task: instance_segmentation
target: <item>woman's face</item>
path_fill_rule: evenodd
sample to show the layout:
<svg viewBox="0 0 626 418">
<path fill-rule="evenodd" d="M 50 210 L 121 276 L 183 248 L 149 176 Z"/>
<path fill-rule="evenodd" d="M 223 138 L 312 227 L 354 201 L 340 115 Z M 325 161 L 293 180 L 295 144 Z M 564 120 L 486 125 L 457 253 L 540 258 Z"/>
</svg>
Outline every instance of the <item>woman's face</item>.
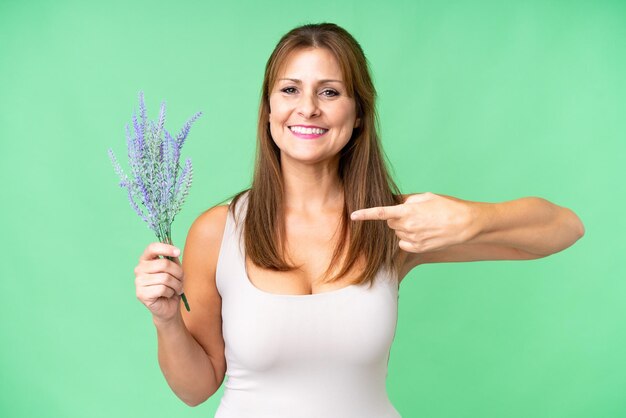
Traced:
<svg viewBox="0 0 626 418">
<path fill-rule="evenodd" d="M 338 62 L 329 50 L 321 48 L 310 48 L 293 51 L 288 57 L 278 74 L 275 84 L 270 92 L 270 108 L 269 121 L 272 138 L 281 151 L 281 160 L 290 159 L 308 163 L 316 163 L 337 157 L 340 150 L 349 142 L 353 130 L 358 124 L 356 117 L 356 106 L 353 98 L 348 97 L 346 88 Z"/>
</svg>

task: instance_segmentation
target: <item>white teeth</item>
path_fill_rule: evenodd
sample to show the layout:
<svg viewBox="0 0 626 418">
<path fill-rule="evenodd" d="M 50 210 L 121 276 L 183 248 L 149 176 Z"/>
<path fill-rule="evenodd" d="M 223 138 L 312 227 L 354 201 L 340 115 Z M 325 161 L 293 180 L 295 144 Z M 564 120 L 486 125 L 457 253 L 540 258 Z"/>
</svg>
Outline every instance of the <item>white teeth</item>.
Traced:
<svg viewBox="0 0 626 418">
<path fill-rule="evenodd" d="M 296 126 L 295 126 L 288 128 L 290 129 L 294 132 L 305 134 L 321 134 L 325 133 L 328 129 L 312 128 L 307 128 Z"/>
</svg>

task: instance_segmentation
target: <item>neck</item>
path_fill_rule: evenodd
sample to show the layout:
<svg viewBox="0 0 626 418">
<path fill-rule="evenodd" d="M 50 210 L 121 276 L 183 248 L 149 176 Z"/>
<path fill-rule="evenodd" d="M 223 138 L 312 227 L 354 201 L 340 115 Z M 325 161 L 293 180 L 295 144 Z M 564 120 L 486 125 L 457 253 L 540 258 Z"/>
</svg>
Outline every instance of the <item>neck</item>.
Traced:
<svg viewBox="0 0 626 418">
<path fill-rule="evenodd" d="M 285 190 L 284 204 L 286 212 L 307 215 L 321 214 L 331 212 L 341 211 L 343 207 L 343 186 L 338 174 L 338 159 L 333 163 L 318 165 L 293 164 L 283 158 L 281 165 Z"/>
</svg>

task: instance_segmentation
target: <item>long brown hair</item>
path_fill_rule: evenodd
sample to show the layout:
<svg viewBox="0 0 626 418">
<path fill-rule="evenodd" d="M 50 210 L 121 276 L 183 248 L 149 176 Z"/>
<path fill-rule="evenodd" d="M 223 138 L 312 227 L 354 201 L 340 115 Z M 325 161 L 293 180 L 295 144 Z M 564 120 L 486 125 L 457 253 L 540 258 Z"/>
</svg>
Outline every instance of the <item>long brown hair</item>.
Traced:
<svg viewBox="0 0 626 418">
<path fill-rule="evenodd" d="M 237 202 L 245 192 L 249 192 L 244 228 L 245 250 L 250 259 L 258 266 L 278 271 L 291 271 L 299 267 L 288 264 L 284 256 L 285 228 L 283 207 L 284 187 L 280 162 L 280 151 L 272 139 L 269 124 L 269 96 L 282 65 L 292 51 L 314 47 L 328 49 L 338 61 L 349 96 L 355 98 L 357 117 L 361 120 L 359 126 L 355 128 L 349 141 L 340 152 L 338 173 L 344 189 L 344 204 L 340 228 L 339 240 L 324 276 L 327 283 L 336 281 L 345 276 L 355 264 L 361 254 L 366 259 L 366 266 L 359 276 L 352 280 L 352 284 L 371 283 L 381 265 L 395 270 L 395 259 L 399 239 L 384 221 L 350 221 L 350 213 L 358 209 L 399 204 L 402 200 L 399 190 L 388 172 L 378 133 L 378 117 L 375 106 L 376 92 L 370 76 L 367 60 L 360 45 L 346 30 L 332 23 L 305 24 L 293 29 L 281 38 L 267 62 L 264 77 L 258 118 L 256 159 L 252 187 L 234 195 L 230 207 L 234 216 Z M 343 265 L 336 275 L 330 276 L 333 266 Z M 340 262 L 347 244 L 348 249 L 345 261 Z"/>
</svg>

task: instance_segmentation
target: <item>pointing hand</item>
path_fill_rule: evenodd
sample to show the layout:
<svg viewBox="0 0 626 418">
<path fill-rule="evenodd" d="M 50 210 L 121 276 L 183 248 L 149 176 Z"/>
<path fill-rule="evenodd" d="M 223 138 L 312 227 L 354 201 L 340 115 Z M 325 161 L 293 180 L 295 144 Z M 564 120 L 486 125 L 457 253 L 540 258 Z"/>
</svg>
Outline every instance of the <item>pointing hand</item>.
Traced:
<svg viewBox="0 0 626 418">
<path fill-rule="evenodd" d="M 454 245 L 466 242 L 477 234 L 473 225 L 474 216 L 473 209 L 469 202 L 447 196 L 427 192 L 407 195 L 403 203 L 393 206 L 376 207 L 357 210 L 352 213 L 351 219 L 356 221 L 373 220 L 386 220 L 389 227 L 393 229 L 400 239 L 399 247 L 408 252 L 418 253 L 439 250 Z"/>
</svg>

